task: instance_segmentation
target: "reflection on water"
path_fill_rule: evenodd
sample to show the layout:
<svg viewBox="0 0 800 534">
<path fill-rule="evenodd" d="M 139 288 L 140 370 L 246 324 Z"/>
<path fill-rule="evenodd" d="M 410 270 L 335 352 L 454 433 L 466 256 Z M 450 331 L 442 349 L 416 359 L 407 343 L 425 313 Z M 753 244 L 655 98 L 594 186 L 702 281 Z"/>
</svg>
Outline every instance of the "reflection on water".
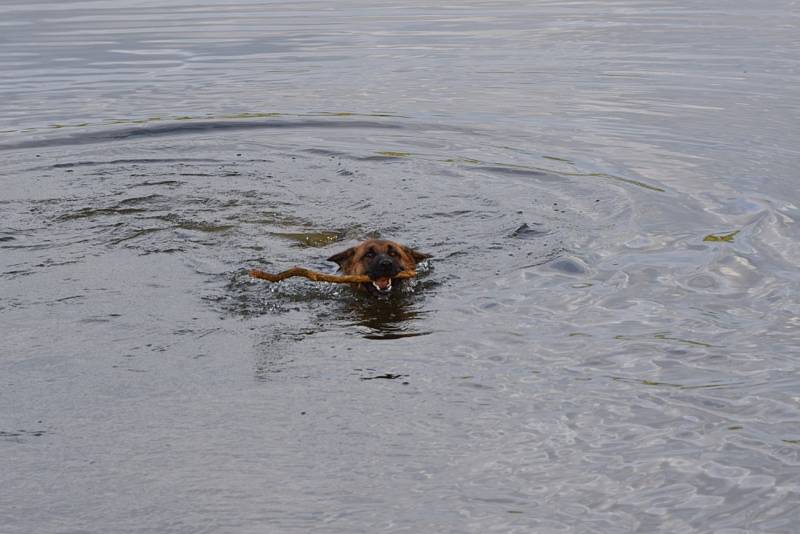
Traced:
<svg viewBox="0 0 800 534">
<path fill-rule="evenodd" d="M 417 301 L 419 297 L 415 295 L 393 295 L 389 298 L 381 299 L 368 296 L 359 296 L 355 298 L 346 300 L 342 307 L 341 316 L 352 318 L 352 324 L 364 330 L 364 338 L 378 340 L 390 340 L 422 335 L 430 333 L 426 331 L 419 331 L 420 327 L 424 328 L 424 320 L 428 313 Z"/>
<path fill-rule="evenodd" d="M 797 294 L 800 290 L 797 173 L 798 13 L 792 1 L 746 2 L 540 2 L 501 1 L 458 6 L 420 2 L 239 2 L 195 1 L 176 5 L 128 0 L 78 3 L 6 2 L 0 8 L 0 153 L 0 299 L 4 350 L 0 359 L 0 444 L 4 465 L 2 532 L 310 532 L 794 532 L 799 509 L 800 427 Z M 409 291 L 385 300 L 373 300 L 346 287 L 294 279 L 272 285 L 246 276 L 248 267 L 277 271 L 296 265 L 334 272 L 326 257 L 361 239 L 379 236 L 397 240 L 435 255 Z"/>
</svg>

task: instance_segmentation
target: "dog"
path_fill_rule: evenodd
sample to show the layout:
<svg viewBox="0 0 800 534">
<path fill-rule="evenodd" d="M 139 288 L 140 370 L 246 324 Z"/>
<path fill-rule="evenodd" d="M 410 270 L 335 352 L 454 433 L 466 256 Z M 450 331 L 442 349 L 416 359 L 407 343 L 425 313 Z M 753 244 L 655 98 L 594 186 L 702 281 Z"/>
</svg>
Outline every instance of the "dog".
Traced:
<svg viewBox="0 0 800 534">
<path fill-rule="evenodd" d="M 341 272 L 348 275 L 368 275 L 372 282 L 351 285 L 356 289 L 377 297 L 388 297 L 392 292 L 403 285 L 404 279 L 393 278 L 402 271 L 414 271 L 418 263 L 433 256 L 418 251 L 390 240 L 370 239 L 330 257 L 327 260 L 338 264 Z"/>
</svg>

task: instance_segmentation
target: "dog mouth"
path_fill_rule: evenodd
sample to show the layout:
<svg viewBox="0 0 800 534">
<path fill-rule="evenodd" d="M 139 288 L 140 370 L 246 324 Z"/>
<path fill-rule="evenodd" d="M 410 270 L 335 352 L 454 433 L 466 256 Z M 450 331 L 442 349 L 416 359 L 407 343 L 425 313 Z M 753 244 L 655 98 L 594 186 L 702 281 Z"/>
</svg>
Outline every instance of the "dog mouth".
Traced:
<svg viewBox="0 0 800 534">
<path fill-rule="evenodd" d="M 370 284 L 379 294 L 384 295 L 389 294 L 392 288 L 392 281 L 391 277 L 385 276 L 381 276 L 383 277 L 378 277 L 372 280 Z"/>
</svg>

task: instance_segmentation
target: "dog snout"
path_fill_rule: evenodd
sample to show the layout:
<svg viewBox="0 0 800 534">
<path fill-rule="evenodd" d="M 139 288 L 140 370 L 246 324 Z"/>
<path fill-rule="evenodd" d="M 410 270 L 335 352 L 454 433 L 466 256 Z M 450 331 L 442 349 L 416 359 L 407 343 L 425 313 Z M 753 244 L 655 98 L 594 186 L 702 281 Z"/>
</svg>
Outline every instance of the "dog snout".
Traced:
<svg viewBox="0 0 800 534">
<path fill-rule="evenodd" d="M 373 264 L 372 272 L 373 276 L 393 276 L 397 271 L 395 263 L 388 255 L 379 255 Z"/>
</svg>

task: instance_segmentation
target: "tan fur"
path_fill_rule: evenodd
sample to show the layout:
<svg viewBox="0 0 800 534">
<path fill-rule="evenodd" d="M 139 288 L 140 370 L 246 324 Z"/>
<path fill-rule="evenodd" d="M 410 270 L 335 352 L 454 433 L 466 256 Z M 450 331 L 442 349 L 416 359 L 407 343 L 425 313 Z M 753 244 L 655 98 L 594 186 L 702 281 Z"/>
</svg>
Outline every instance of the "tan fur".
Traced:
<svg viewBox="0 0 800 534">
<path fill-rule="evenodd" d="M 422 253 L 394 241 L 378 239 L 370 239 L 332 256 L 327 260 L 335 262 L 339 265 L 341 273 L 348 275 L 360 275 L 375 274 L 375 261 L 388 258 L 395 262 L 396 272 L 391 278 L 398 281 L 407 276 L 398 276 L 400 272 L 415 272 L 417 263 L 430 257 L 430 255 Z M 352 284 L 355 289 L 372 291 L 369 283 Z"/>
</svg>

